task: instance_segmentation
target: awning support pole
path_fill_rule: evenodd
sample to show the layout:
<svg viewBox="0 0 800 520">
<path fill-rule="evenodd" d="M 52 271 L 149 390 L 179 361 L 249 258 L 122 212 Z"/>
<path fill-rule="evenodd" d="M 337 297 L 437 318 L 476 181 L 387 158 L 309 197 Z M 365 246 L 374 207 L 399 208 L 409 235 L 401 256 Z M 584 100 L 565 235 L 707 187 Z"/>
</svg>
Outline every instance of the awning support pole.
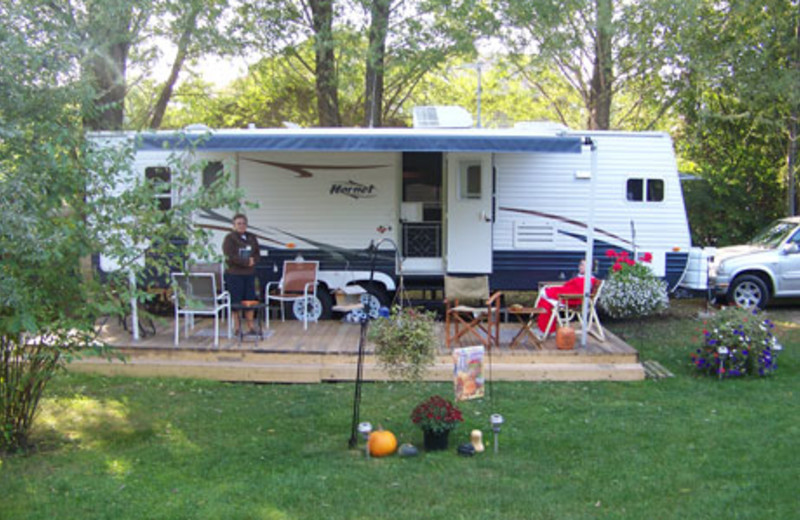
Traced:
<svg viewBox="0 0 800 520">
<path fill-rule="evenodd" d="M 587 225 L 586 246 L 586 272 L 584 278 L 582 314 L 581 346 L 585 348 L 587 340 L 589 301 L 591 297 L 591 292 L 593 268 L 595 201 L 596 182 L 597 172 L 597 146 L 588 136 L 583 143 L 590 146 L 591 154 L 590 158 L 591 162 L 590 192 L 589 197 L 589 212 Z"/>
</svg>

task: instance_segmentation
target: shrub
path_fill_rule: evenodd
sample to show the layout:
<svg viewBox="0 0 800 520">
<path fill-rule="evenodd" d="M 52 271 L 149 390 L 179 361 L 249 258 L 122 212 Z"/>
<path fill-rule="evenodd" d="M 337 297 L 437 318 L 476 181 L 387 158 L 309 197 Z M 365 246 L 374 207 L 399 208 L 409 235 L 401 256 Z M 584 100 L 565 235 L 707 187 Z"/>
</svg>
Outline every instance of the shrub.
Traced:
<svg viewBox="0 0 800 520">
<path fill-rule="evenodd" d="M 627 252 L 616 252 L 608 249 L 606 255 L 615 259 L 609 278 L 605 281 L 599 301 L 599 305 L 606 314 L 613 318 L 638 318 L 660 313 L 666 310 L 669 305 L 666 282 L 655 276 L 650 268 L 646 264 L 650 262 L 653 256 L 649 252 L 640 256 L 639 261 L 630 258 Z"/>
<path fill-rule="evenodd" d="M 736 307 L 728 307 L 721 310 L 703 323 L 701 347 L 691 354 L 692 363 L 700 372 L 722 378 L 738 377 L 750 375 L 766 376 L 777 370 L 777 357 L 782 348 L 773 332 L 774 324 L 763 316 L 759 310 L 749 310 Z"/>
</svg>

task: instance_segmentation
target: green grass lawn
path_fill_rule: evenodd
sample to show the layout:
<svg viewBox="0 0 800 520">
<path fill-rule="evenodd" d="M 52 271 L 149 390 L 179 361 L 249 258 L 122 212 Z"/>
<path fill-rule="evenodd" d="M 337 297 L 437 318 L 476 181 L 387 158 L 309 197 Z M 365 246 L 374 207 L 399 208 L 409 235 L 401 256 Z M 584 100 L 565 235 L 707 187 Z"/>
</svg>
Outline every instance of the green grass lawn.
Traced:
<svg viewBox="0 0 800 520">
<path fill-rule="evenodd" d="M 4 457 L 0 463 L 0 519 L 312 519 L 397 519 L 743 518 L 788 519 L 800 517 L 800 412 L 797 390 L 800 379 L 800 328 L 790 321 L 798 310 L 777 308 L 768 314 L 780 324 L 784 349 L 776 376 L 762 379 L 720 381 L 694 376 L 687 358 L 700 325 L 692 309 L 676 309 L 666 318 L 606 325 L 640 351 L 643 360 L 655 359 L 675 374 L 674 378 L 636 382 L 558 383 L 493 383 L 490 398 L 460 404 L 467 421 L 453 433 L 451 445 L 467 441 L 470 429 L 483 429 L 488 449 L 492 441 L 487 417 L 497 411 L 505 416 L 499 451 L 464 459 L 451 450 L 405 459 L 396 456 L 366 461 L 361 450 L 348 450 L 354 384 L 286 385 L 228 384 L 204 381 L 118 378 L 68 374 L 60 375 L 49 388 L 36 427 L 37 452 L 24 456 Z M 421 435 L 407 418 L 415 403 L 434 392 L 452 397 L 452 384 L 376 384 L 364 385 L 361 417 L 394 432 L 401 441 L 421 445 Z"/>
</svg>

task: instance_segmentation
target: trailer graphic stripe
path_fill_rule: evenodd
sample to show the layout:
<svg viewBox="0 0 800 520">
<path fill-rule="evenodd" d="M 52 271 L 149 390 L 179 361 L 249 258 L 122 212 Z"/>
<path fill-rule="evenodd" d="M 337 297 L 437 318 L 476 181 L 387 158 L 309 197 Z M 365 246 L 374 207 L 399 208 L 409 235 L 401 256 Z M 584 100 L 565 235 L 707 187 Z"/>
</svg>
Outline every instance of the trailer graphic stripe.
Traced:
<svg viewBox="0 0 800 520">
<path fill-rule="evenodd" d="M 287 163 L 247 158 L 241 158 L 244 160 L 287 170 L 296 173 L 298 178 L 308 178 L 313 177 L 313 173 L 308 170 L 312 169 L 323 170 L 361 170 L 387 167 L 388 165 L 345 165 L 341 166 L 333 165 L 311 165 Z"/>
<path fill-rule="evenodd" d="M 551 219 L 583 228 L 588 229 L 588 225 L 585 223 L 557 215 L 533 210 L 517 208 L 504 207 L 500 207 L 500 211 L 507 211 L 516 213 L 527 214 Z M 597 227 L 595 227 L 595 231 L 606 236 L 627 244 L 632 245 L 631 241 Z"/>
</svg>

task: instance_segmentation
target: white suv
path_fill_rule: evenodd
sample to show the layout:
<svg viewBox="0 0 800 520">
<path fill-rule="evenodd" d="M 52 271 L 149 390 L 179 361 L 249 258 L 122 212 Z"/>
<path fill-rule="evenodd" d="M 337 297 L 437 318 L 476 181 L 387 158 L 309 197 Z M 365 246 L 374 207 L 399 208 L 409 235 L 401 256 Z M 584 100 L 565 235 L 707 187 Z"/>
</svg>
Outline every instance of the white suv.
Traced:
<svg viewBox="0 0 800 520">
<path fill-rule="evenodd" d="M 791 217 L 778 220 L 760 232 L 747 244 L 716 249 L 709 273 L 709 284 L 714 290 L 717 296 L 726 298 L 729 303 L 748 308 L 755 307 L 764 308 L 771 298 L 792 297 L 800 297 L 800 217 Z"/>
</svg>

